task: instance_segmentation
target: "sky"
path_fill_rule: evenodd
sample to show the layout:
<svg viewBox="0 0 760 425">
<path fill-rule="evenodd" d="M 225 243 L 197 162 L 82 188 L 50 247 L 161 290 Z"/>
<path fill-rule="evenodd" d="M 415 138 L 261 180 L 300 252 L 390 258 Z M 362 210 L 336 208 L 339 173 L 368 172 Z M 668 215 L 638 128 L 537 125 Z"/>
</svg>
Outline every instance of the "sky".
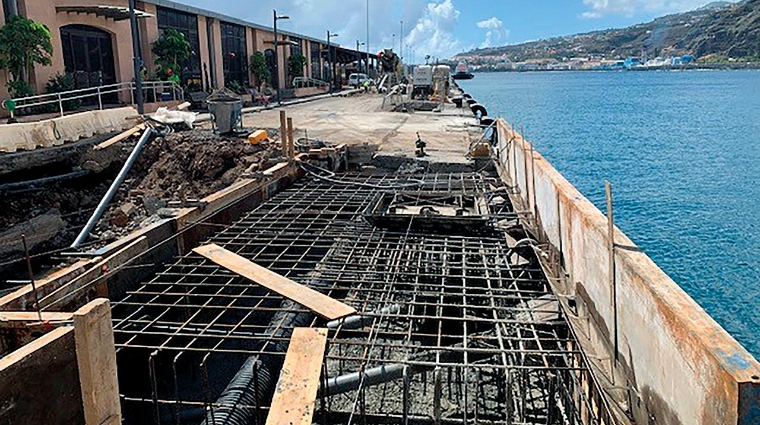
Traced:
<svg viewBox="0 0 760 425">
<path fill-rule="evenodd" d="M 712 0 L 254 0 L 174 0 L 182 3 L 214 11 L 259 24 L 272 26 L 272 9 L 290 16 L 290 20 L 279 22 L 279 28 L 322 39 L 326 37 L 327 30 L 338 34 L 335 43 L 354 48 L 358 39 L 362 44 L 367 42 L 367 7 L 369 7 L 369 49 L 374 52 L 393 46 L 398 53 L 403 46 L 404 61 L 420 63 L 427 54 L 442 59 L 476 48 L 497 46 L 602 29 L 623 27 L 647 21 L 666 14 L 690 10 L 703 6 Z"/>
</svg>

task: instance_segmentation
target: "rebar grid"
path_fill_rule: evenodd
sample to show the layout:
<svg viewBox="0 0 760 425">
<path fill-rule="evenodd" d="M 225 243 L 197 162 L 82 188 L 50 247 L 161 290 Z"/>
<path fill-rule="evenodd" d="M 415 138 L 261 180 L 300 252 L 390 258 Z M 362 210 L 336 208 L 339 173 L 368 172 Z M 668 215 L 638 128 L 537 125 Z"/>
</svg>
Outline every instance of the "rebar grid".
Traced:
<svg viewBox="0 0 760 425">
<path fill-rule="evenodd" d="M 586 399 L 582 390 L 589 373 L 538 263 L 529 254 L 510 255 L 509 238 L 498 232 L 478 237 L 415 233 L 378 229 L 363 221 L 361 215 L 378 191 L 393 185 L 401 176 L 345 174 L 339 177 L 345 183 L 309 178 L 300 181 L 217 234 L 210 241 L 294 280 L 314 287 L 356 308 L 364 318 L 360 330 L 340 325 L 331 331 L 324 373 L 331 378 L 360 371 L 360 379 L 355 390 L 327 397 L 323 390 L 315 419 L 318 423 L 453 423 L 554 424 L 597 423 L 598 404 Z M 199 423 L 219 406 L 215 401 L 245 359 L 252 355 L 285 356 L 273 346 L 287 338 L 272 338 L 270 320 L 283 309 L 282 297 L 189 253 L 113 305 L 114 325 L 120 369 L 120 384 L 127 423 Z M 492 193 L 501 183 L 478 174 L 425 174 L 420 191 L 472 195 Z M 368 382 L 366 372 L 382 365 L 403 367 L 403 378 L 380 383 Z M 235 405 L 236 409 L 253 409 L 257 425 L 265 420 L 268 405 Z M 509 204 L 492 205 L 494 217 L 507 217 L 513 213 Z M 290 304 L 287 311 L 308 313 L 299 306 Z M 321 319 L 311 319 L 311 326 L 325 326 Z"/>
</svg>

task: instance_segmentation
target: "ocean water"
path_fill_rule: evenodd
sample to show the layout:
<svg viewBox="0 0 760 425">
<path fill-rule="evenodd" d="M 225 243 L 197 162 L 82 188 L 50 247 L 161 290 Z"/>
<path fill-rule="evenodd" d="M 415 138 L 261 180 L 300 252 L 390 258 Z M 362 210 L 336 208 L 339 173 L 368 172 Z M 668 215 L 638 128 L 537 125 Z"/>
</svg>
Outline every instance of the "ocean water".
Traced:
<svg viewBox="0 0 760 425">
<path fill-rule="evenodd" d="M 476 74 L 475 80 L 460 82 L 462 87 L 489 110 L 490 115 L 502 117 L 517 126 L 524 125 L 529 139 L 582 193 L 601 209 L 605 206 L 604 179 L 612 181 L 615 200 L 616 224 L 713 317 L 759 359 L 760 355 L 760 71 L 706 71 L 662 72 L 512 73 Z"/>
</svg>

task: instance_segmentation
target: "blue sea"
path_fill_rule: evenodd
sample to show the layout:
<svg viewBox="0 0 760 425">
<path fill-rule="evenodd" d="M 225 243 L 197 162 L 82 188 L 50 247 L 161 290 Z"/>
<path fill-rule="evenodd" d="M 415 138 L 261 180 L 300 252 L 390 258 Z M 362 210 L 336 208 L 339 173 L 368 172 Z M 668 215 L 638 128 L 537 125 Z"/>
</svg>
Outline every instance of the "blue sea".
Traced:
<svg viewBox="0 0 760 425">
<path fill-rule="evenodd" d="M 518 127 L 525 126 L 528 138 L 578 189 L 601 209 L 604 205 L 604 179 L 613 183 L 617 225 L 713 317 L 759 359 L 760 355 L 760 71 L 665 71 L 660 72 L 581 72 L 476 74 L 475 80 L 460 82 L 462 87 L 489 110 L 491 116 L 501 116 Z"/>
</svg>

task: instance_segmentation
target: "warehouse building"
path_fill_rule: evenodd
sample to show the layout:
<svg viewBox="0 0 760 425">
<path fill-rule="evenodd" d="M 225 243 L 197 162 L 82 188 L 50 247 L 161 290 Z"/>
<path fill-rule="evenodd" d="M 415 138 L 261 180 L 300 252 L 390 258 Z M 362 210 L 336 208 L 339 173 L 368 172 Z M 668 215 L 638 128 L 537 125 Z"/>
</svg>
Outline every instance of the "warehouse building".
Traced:
<svg viewBox="0 0 760 425">
<path fill-rule="evenodd" d="M 52 66 L 36 66 L 30 81 L 32 88 L 38 93 L 42 93 L 48 80 L 57 74 L 71 74 L 78 89 L 134 80 L 132 39 L 127 0 L 2 0 L 0 18 L 2 25 L 15 13 L 45 25 L 51 30 L 53 49 Z M 150 48 L 164 30 L 172 28 L 183 33 L 192 46 L 193 56 L 182 64 L 181 77 L 184 86 L 198 90 L 222 87 L 234 80 L 244 86 L 255 83 L 249 68 L 250 57 L 256 52 L 264 52 L 271 73 L 275 68 L 274 33 L 273 28 L 166 0 L 146 0 L 137 2 L 140 50 L 147 69 L 154 70 L 155 58 Z M 359 57 L 366 63 L 368 54 L 332 45 L 333 54 L 329 55 L 326 41 L 286 31 L 279 31 L 279 87 L 289 87 L 293 77 L 288 74 L 287 59 L 294 54 L 301 54 L 307 59 L 303 76 L 328 81 L 333 73 L 328 58 L 333 57 L 336 81 L 355 68 Z M 8 77 L 5 71 L 0 71 L 0 99 L 8 98 L 7 84 Z M 369 55 L 370 69 L 376 65 L 376 55 Z"/>
</svg>

